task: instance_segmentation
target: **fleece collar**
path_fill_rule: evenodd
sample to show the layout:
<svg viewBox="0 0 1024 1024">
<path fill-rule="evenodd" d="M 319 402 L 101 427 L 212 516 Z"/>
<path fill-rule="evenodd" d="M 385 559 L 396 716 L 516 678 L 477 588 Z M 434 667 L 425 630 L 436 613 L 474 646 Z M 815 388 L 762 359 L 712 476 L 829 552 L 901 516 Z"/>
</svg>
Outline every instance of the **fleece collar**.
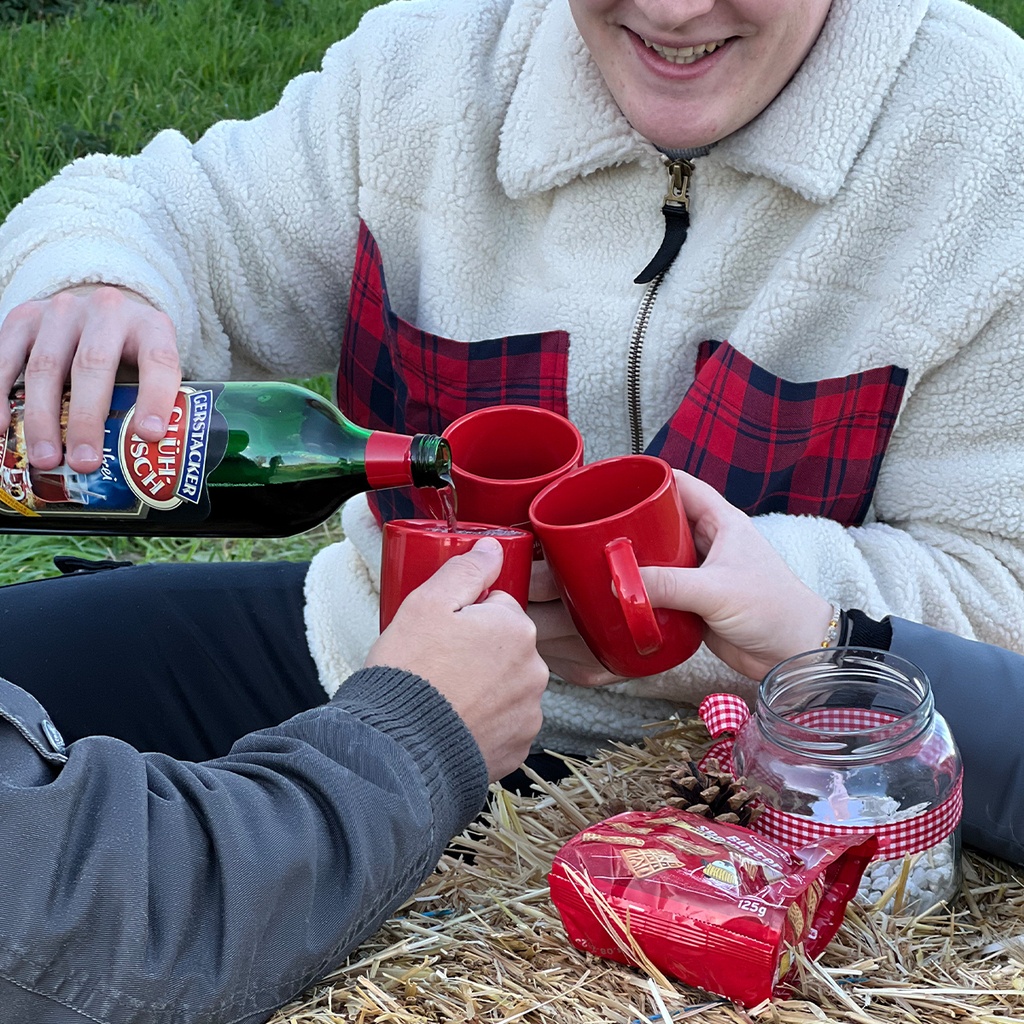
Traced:
<svg viewBox="0 0 1024 1024">
<path fill-rule="evenodd" d="M 864 144 L 921 25 L 930 0 L 835 0 L 817 43 L 787 87 L 758 118 L 714 147 L 716 158 L 742 172 L 766 177 L 814 202 L 826 202 L 837 194 Z M 615 103 L 575 26 L 566 0 L 548 0 L 531 38 L 501 131 L 497 171 L 500 184 L 513 200 L 552 189 L 593 171 L 656 156 L 656 150 L 631 127 Z"/>
<path fill-rule="evenodd" d="M 654 148 L 630 126 L 610 94 L 575 25 L 566 0 L 548 0 L 528 44 L 524 63 L 510 102 L 500 134 L 497 173 L 499 181 L 512 200 L 551 189 L 599 169 L 633 161 L 645 154 L 655 154 Z"/>
</svg>

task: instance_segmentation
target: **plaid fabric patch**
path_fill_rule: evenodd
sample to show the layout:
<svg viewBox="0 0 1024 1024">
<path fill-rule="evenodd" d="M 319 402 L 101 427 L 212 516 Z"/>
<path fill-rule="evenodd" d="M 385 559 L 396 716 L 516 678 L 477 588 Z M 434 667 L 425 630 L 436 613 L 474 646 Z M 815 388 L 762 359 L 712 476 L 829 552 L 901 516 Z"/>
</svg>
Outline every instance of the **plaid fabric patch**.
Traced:
<svg viewBox="0 0 1024 1024">
<path fill-rule="evenodd" d="M 452 421 L 473 409 L 500 404 L 534 405 L 567 415 L 567 377 L 569 337 L 565 331 L 552 331 L 468 342 L 455 341 L 423 331 L 396 316 L 390 307 L 380 249 L 365 223 L 361 223 L 337 382 L 338 404 L 347 417 L 361 426 L 407 434 L 423 432 L 439 433 Z M 436 514 L 425 508 L 418 492 L 411 488 L 374 492 L 370 502 L 381 520 Z"/>
<path fill-rule="evenodd" d="M 695 379 L 675 414 L 648 446 L 647 451 L 704 480 L 750 515 L 778 512 L 826 517 L 847 526 L 858 525 L 865 517 L 901 403 L 908 374 L 902 367 L 886 366 L 843 377 L 805 383 L 790 382 L 764 371 L 726 342 L 707 341 L 699 347 Z"/>
</svg>

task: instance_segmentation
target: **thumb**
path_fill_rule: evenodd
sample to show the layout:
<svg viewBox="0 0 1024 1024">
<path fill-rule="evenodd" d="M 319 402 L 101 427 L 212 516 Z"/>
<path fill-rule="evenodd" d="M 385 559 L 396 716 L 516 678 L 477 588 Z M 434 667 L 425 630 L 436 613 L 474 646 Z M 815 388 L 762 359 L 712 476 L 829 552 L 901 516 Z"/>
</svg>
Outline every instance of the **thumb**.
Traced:
<svg viewBox="0 0 1024 1024">
<path fill-rule="evenodd" d="M 450 606 L 454 610 L 459 610 L 477 602 L 481 596 L 496 581 L 502 565 L 504 553 L 500 543 L 492 537 L 484 537 L 477 541 L 473 548 L 464 554 L 452 557 L 419 588 L 421 593 Z"/>
<path fill-rule="evenodd" d="M 700 581 L 699 569 L 661 566 L 641 566 L 641 575 L 651 603 L 655 607 L 691 612 L 703 617 L 712 607 L 706 586 Z"/>
</svg>

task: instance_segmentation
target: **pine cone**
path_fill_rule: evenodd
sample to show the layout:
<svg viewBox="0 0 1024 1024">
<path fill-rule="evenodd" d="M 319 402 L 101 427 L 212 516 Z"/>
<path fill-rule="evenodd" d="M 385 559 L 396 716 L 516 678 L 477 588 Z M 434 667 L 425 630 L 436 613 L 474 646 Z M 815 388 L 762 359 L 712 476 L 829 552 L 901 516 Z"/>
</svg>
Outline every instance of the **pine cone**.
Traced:
<svg viewBox="0 0 1024 1024">
<path fill-rule="evenodd" d="M 752 805 L 751 801 L 755 793 L 747 789 L 745 777 L 737 777 L 722 769 L 716 758 L 709 759 L 706 771 L 701 771 L 696 762 L 690 758 L 688 751 L 683 751 L 681 766 L 663 779 L 669 790 L 667 804 L 717 821 L 749 827 L 760 814 L 760 808 Z"/>
</svg>

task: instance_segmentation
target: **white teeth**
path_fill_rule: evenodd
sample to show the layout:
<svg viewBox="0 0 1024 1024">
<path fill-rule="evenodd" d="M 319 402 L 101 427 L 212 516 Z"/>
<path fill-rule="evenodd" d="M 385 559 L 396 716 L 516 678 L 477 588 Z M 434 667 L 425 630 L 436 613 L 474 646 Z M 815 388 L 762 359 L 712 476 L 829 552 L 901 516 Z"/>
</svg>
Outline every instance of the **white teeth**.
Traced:
<svg viewBox="0 0 1024 1024">
<path fill-rule="evenodd" d="M 662 46 L 644 39 L 645 46 L 652 49 L 664 59 L 676 64 L 690 64 L 713 52 L 725 43 L 725 39 L 691 46 L 678 48 Z"/>
</svg>

